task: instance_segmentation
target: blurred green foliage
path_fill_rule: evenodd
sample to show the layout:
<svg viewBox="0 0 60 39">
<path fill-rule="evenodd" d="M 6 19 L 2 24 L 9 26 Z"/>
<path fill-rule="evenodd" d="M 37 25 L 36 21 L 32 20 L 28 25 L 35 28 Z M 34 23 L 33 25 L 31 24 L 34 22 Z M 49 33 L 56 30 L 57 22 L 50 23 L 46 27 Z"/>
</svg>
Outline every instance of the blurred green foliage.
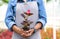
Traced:
<svg viewBox="0 0 60 39">
<path fill-rule="evenodd" d="M 0 7 L 2 5 L 0 2 Z"/>
<path fill-rule="evenodd" d="M 46 0 L 46 2 L 52 1 L 50 0 Z"/>
<path fill-rule="evenodd" d="M 0 5 L 1 7 L 4 3 L 8 3 L 10 1 L 8 0 L 0 0 Z"/>
<path fill-rule="evenodd" d="M 0 0 L 0 6 L 4 5 L 3 4 L 2 0 L 1 2 Z"/>
<path fill-rule="evenodd" d="M 8 0 L 1 0 L 5 3 L 8 3 L 10 1 Z"/>
</svg>

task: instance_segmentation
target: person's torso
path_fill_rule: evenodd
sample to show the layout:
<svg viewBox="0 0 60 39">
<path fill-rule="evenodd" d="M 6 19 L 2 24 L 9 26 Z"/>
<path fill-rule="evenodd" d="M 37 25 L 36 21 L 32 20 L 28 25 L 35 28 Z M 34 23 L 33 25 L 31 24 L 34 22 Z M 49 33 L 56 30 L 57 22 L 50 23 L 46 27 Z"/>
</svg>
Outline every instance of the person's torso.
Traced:
<svg viewBox="0 0 60 39">
<path fill-rule="evenodd" d="M 34 21 L 33 22 L 30 26 L 30 28 L 33 28 L 35 26 L 36 22 L 38 19 L 38 9 L 37 2 L 35 1 L 31 2 L 27 2 L 27 3 L 26 7 L 24 2 L 22 3 L 16 3 L 16 8 L 15 6 L 16 10 L 16 21 L 15 21 L 18 27 L 22 28 L 24 26 L 21 24 L 24 20 L 24 19 L 21 15 L 22 13 L 23 15 L 25 11 L 26 12 L 28 10 L 32 11 L 30 12 L 34 14 L 33 15 L 28 17 L 29 22 L 30 21 Z M 35 34 L 28 38 L 27 39 L 40 39 L 40 31 L 38 30 L 39 31 L 35 33 Z M 24 39 L 26 38 L 21 37 L 21 36 L 14 32 L 12 39 Z M 39 38 L 36 37 L 37 35 L 38 37 Z"/>
</svg>

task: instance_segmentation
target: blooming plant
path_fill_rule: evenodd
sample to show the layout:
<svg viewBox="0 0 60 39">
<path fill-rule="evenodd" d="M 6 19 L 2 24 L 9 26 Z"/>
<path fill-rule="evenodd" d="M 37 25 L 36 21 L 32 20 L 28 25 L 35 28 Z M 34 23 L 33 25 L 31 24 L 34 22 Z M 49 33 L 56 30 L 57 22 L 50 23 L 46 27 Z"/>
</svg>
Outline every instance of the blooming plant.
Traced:
<svg viewBox="0 0 60 39">
<path fill-rule="evenodd" d="M 22 23 L 20 23 L 24 26 L 23 29 L 25 30 L 29 30 L 30 23 L 31 25 L 33 22 L 29 20 L 28 19 L 29 16 L 33 15 L 33 13 L 30 13 L 30 10 L 27 10 L 27 12 L 25 12 L 22 14 L 21 15 L 24 19 Z"/>
</svg>

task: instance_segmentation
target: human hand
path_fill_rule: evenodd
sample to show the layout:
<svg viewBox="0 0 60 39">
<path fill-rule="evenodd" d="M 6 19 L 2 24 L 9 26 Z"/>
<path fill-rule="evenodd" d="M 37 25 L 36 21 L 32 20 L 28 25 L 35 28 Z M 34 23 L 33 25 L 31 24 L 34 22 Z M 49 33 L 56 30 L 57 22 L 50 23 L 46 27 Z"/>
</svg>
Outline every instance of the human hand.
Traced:
<svg viewBox="0 0 60 39">
<path fill-rule="evenodd" d="M 20 28 L 15 25 L 13 25 L 12 30 L 18 34 L 24 37 L 26 36 L 25 31 L 21 28 Z"/>
<path fill-rule="evenodd" d="M 27 38 L 28 36 L 28 34 L 29 32 L 22 29 L 20 29 L 20 33 L 19 33 L 22 37 Z"/>
<path fill-rule="evenodd" d="M 25 39 L 26 38 L 32 35 L 34 31 L 34 29 L 31 29 L 27 31 L 22 30 L 24 31 L 21 33 L 21 37 L 22 35 Z"/>
<path fill-rule="evenodd" d="M 28 37 L 32 35 L 34 31 L 34 29 L 29 29 L 31 30 L 25 31 L 26 33 L 27 38 Z"/>
<path fill-rule="evenodd" d="M 37 23 L 34 28 L 35 29 L 37 30 L 42 28 L 42 23 Z"/>
<path fill-rule="evenodd" d="M 23 28 L 20 32 L 20 35 L 25 38 L 27 38 L 27 34 L 25 30 L 24 32 Z"/>
<path fill-rule="evenodd" d="M 31 30 L 25 31 L 23 29 L 24 33 L 23 31 L 21 35 L 26 38 L 32 35 L 34 31 L 34 30 L 35 29 L 38 30 L 41 26 L 42 24 L 41 23 L 37 23 L 34 28 L 34 29 L 29 29 Z"/>
</svg>

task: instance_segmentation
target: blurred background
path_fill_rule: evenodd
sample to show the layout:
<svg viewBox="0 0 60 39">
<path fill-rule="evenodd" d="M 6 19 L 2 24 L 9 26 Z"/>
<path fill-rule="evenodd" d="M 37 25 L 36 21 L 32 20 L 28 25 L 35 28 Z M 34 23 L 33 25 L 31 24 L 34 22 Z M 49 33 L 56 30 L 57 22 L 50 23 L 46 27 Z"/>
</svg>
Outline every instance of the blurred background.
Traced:
<svg viewBox="0 0 60 39">
<path fill-rule="evenodd" d="M 46 10 L 47 16 L 47 23 L 45 27 L 44 26 L 44 30 L 43 28 L 41 32 L 42 38 L 43 39 L 60 39 L 60 0 L 42 0 L 44 1 L 44 5 Z M 7 39 L 11 39 L 12 35 L 13 32 L 10 32 L 6 26 L 4 21 L 6 13 L 6 12 L 8 5 L 9 0 L 0 0 L 0 39 L 4 39 L 2 38 Z M 7 35 L 7 33 L 8 33 L 8 34 Z M 50 34 L 50 35 L 49 36 L 49 34 Z M 6 36 L 5 37 L 5 35 L 6 35 Z"/>
</svg>

